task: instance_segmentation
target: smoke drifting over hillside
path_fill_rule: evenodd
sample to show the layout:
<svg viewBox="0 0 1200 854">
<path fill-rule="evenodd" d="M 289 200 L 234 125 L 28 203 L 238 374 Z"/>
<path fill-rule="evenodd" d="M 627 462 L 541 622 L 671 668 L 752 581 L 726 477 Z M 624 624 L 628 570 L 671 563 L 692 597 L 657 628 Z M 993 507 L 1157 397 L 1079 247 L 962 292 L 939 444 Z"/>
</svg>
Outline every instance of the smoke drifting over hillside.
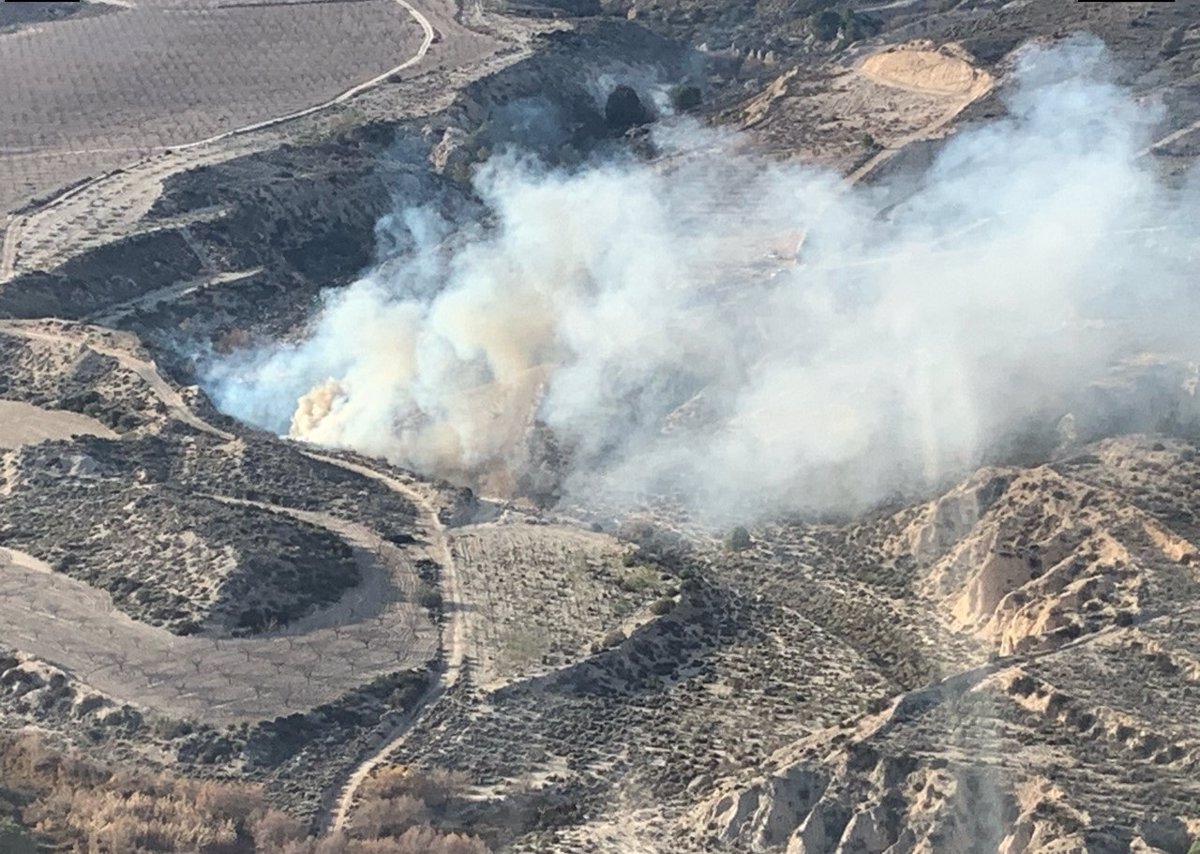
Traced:
<svg viewBox="0 0 1200 854">
<path fill-rule="evenodd" d="M 769 164 L 735 148 L 733 138 L 671 122 L 656 132 L 666 163 L 609 163 L 570 173 L 548 170 L 514 156 L 495 156 L 477 177 L 478 190 L 495 214 L 496 228 L 447 250 L 448 225 L 417 207 L 387 221 L 416 251 L 380 266 L 349 288 L 329 293 L 306 341 L 226 357 L 208 366 L 207 384 L 221 408 L 251 422 L 308 440 L 377 454 L 420 470 L 486 484 L 521 473 L 527 428 L 536 416 L 572 452 L 567 488 L 630 495 L 664 489 L 691 496 L 699 509 L 740 514 L 750 508 L 852 508 L 954 474 L 1037 418 L 1065 414 L 1083 385 L 1116 359 L 1147 349 L 1182 352 L 1193 338 L 1185 324 L 1194 305 L 1190 260 L 1179 233 L 1135 230 L 1187 224 L 1196 213 L 1195 194 L 1167 193 L 1136 157 L 1158 115 L 1110 82 L 1101 44 L 1075 39 L 1060 47 L 1026 51 L 1007 93 L 1009 116 L 955 135 L 916 194 L 881 218 L 878 190 L 846 189 L 838 177 L 795 165 Z M 791 254 L 803 234 L 799 263 L 769 259 L 771 249 Z"/>
</svg>

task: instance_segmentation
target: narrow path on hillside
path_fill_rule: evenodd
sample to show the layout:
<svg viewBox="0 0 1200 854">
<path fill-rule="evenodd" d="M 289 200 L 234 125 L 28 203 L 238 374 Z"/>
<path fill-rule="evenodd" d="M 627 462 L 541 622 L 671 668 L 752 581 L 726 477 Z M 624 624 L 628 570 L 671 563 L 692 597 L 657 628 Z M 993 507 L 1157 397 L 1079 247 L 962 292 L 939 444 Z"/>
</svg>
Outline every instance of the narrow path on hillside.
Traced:
<svg viewBox="0 0 1200 854">
<path fill-rule="evenodd" d="M 3 241 L 0 245 L 0 282 L 5 281 L 12 276 L 15 266 L 16 254 L 24 219 L 19 215 L 10 215 L 6 223 Z"/>
<path fill-rule="evenodd" d="M 210 274 L 179 282 L 150 292 L 110 307 L 88 318 L 89 322 L 93 322 L 99 325 L 111 326 L 124 317 L 140 309 L 171 302 L 206 289 L 234 284 L 253 278 L 264 270 L 261 266 L 250 269 Z"/>
<path fill-rule="evenodd" d="M 85 346 L 99 354 L 112 358 L 142 379 L 167 409 L 170 416 L 198 430 L 228 441 L 233 441 L 235 436 L 208 423 L 193 413 L 177 390 L 165 380 L 153 362 L 141 359 L 126 350 L 107 346 L 86 335 L 75 335 L 64 332 L 56 332 L 18 321 L 0 323 L 0 329 L 4 334 L 36 340 Z"/>
<path fill-rule="evenodd" d="M 1166 146 L 1196 131 L 1200 130 L 1200 119 L 1190 124 L 1169 133 L 1139 151 L 1137 156 L 1140 158 L 1152 153 L 1158 149 Z"/>
<path fill-rule="evenodd" d="M 414 723 L 462 679 L 466 663 L 472 655 L 465 596 L 446 530 L 436 508 L 425 494 L 409 484 L 365 466 L 315 452 L 306 452 L 306 456 L 376 480 L 418 506 L 426 517 L 431 550 L 438 558 L 445 619 L 442 629 L 442 665 L 438 676 L 410 711 L 387 733 L 381 746 L 349 772 L 323 804 L 318 823 L 322 832 L 337 832 L 347 828 L 357 792 L 373 771 L 404 743 Z"/>
</svg>

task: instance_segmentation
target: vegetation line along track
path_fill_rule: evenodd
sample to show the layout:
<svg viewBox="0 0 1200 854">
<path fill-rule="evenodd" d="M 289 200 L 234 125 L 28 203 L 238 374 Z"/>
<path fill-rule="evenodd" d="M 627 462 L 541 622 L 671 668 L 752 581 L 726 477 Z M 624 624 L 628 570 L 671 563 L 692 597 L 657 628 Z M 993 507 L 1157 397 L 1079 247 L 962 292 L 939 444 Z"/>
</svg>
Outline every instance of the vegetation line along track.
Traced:
<svg viewBox="0 0 1200 854">
<path fill-rule="evenodd" d="M 1200 120 L 1199 120 L 1169 133 L 1139 151 L 1137 156 L 1140 158 L 1149 154 L 1178 140 L 1200 129 Z"/>
<path fill-rule="evenodd" d="M 8 218 L 4 233 L 3 241 L 0 245 L 0 283 L 11 277 L 15 263 L 17 246 L 23 219 L 20 215 L 13 215 Z"/>
<path fill-rule="evenodd" d="M 421 62 L 434 42 L 435 32 L 431 23 L 421 12 L 406 0 L 393 0 L 411 15 L 423 31 L 423 38 L 416 52 L 398 65 L 323 102 L 295 111 L 222 132 L 200 140 L 174 145 L 158 146 L 153 150 L 164 153 L 183 152 L 203 147 L 228 139 L 264 130 L 314 114 L 345 102 L 383 83 L 393 76 Z M 12 278 L 15 273 L 20 239 L 27 216 L 15 215 L 10 218 L 5 229 L 3 242 L 0 246 L 0 283 Z M 125 169 L 114 170 L 67 189 L 38 206 L 34 213 L 44 212 L 98 185 L 115 178 L 121 181 L 127 171 L 136 169 L 148 160 L 142 161 Z"/>
<path fill-rule="evenodd" d="M 345 830 L 357 791 L 375 769 L 404 742 L 412 725 L 450 689 L 459 682 L 468 656 L 469 635 L 462 586 L 446 531 L 435 507 L 417 490 L 397 479 L 354 463 L 313 452 L 305 452 L 312 459 L 334 465 L 378 481 L 416 504 L 426 516 L 432 551 L 439 559 L 443 606 L 448 619 L 442 628 L 441 648 L 443 665 L 438 672 L 438 676 L 405 716 L 388 733 L 380 747 L 352 770 L 331 800 L 323 806 L 318 822 L 321 832 L 335 832 Z"/>
</svg>

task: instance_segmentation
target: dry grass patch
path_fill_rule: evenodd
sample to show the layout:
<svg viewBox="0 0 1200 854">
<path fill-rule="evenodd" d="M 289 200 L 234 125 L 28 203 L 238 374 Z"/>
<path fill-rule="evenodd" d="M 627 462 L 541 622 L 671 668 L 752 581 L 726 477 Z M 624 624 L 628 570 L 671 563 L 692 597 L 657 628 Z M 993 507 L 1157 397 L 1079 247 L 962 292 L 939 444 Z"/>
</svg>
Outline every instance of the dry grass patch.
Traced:
<svg viewBox="0 0 1200 854">
<path fill-rule="evenodd" d="M 164 775 L 108 768 L 93 761 L 69 756 L 47 748 L 37 735 L 24 734 L 0 739 L 0 775 L 7 786 L 27 799 L 21 814 L 23 825 L 57 850 L 93 854 L 140 854 L 144 852 L 196 851 L 205 854 L 236 854 L 273 851 L 307 834 L 301 822 L 268 807 L 258 786 L 207 781 L 201 782 Z"/>
<path fill-rule="evenodd" d="M 403 766 L 393 766 L 382 769 L 365 783 L 362 790 L 362 799 L 353 813 L 351 837 L 345 840 L 347 848 L 331 850 L 353 852 L 396 852 L 400 854 L 485 854 L 489 849 L 481 839 L 461 833 L 447 832 L 437 829 L 453 819 L 455 802 L 469 787 L 469 779 L 463 773 L 439 769 L 423 771 Z M 296 854 L 325 854 L 325 849 L 301 849 Z"/>
<path fill-rule="evenodd" d="M 386 769 L 364 788 L 364 801 L 355 813 L 354 835 L 334 834 L 319 838 L 309 836 L 307 824 L 267 805 L 261 788 L 255 785 L 186 779 L 166 774 L 107 767 L 95 761 L 72 756 L 48 748 L 35 733 L 0 737 L 0 815 L 7 809 L 19 813 L 0 824 L 0 852 L 19 852 L 26 841 L 59 851 L 80 854 L 148 854 L 152 852 L 194 852 L 198 854 L 487 854 L 489 848 L 475 836 L 439 830 L 432 823 L 445 816 L 452 802 L 468 785 L 465 776 L 449 771 L 414 772 L 401 768 Z"/>
</svg>

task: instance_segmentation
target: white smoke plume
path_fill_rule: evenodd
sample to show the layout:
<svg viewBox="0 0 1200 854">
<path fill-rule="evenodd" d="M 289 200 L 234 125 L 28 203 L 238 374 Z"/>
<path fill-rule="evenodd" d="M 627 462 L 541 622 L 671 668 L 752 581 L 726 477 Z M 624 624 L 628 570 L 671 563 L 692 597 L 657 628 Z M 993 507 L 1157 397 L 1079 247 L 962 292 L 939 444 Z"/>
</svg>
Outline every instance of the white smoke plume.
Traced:
<svg viewBox="0 0 1200 854">
<path fill-rule="evenodd" d="M 207 368 L 207 385 L 220 407 L 251 422 L 318 443 L 352 448 L 421 470 L 493 488 L 520 472 L 527 429 L 538 418 L 572 451 L 568 487 L 577 494 L 639 495 L 666 489 L 723 516 L 773 509 L 850 509 L 929 484 L 972 466 L 1039 416 L 1061 416 L 1082 386 L 1116 360 L 1147 349 L 1183 352 L 1192 345 L 1187 320 L 1195 304 L 1191 250 L 1180 233 L 1196 214 L 1195 194 L 1163 189 L 1138 154 L 1161 115 L 1112 83 L 1102 44 L 1075 38 L 1056 48 L 1026 50 L 1007 88 L 1007 117 L 960 132 L 948 143 L 918 192 L 881 218 L 881 190 L 847 189 L 839 177 L 799 165 L 770 163 L 739 148 L 736 137 L 672 120 L 655 132 L 666 157 L 660 163 L 610 162 L 575 171 L 553 171 L 513 155 L 493 157 L 476 181 L 495 223 L 466 241 L 447 240 L 450 226 L 418 207 L 389 220 L 389 228 L 406 228 L 417 250 L 386 262 L 348 288 L 327 293 L 307 339 L 223 358 Z"/>
</svg>

